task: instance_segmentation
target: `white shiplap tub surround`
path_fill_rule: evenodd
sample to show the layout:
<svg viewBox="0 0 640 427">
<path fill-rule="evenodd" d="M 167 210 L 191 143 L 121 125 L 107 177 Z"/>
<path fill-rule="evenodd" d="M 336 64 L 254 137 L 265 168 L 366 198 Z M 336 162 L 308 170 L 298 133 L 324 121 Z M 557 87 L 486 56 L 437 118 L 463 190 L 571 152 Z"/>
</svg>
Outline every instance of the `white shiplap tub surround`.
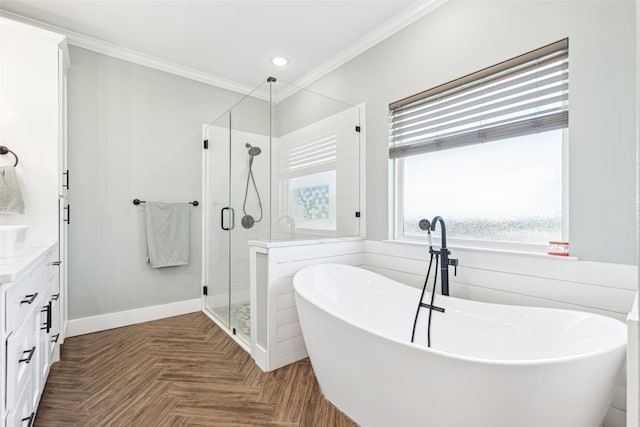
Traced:
<svg viewBox="0 0 640 427">
<path fill-rule="evenodd" d="M 270 371 L 307 356 L 295 307 L 292 279 L 295 273 L 305 266 L 322 263 L 339 263 L 362 267 L 413 287 L 422 287 L 428 264 L 427 244 L 387 242 L 350 238 L 307 241 L 275 242 L 250 242 L 252 330 L 251 354 L 263 370 Z M 539 254 L 450 247 L 452 257 L 460 259 L 456 277 L 450 272 L 450 291 L 452 296 L 485 302 L 570 309 L 602 314 L 624 321 L 631 309 L 637 286 L 637 266 L 594 262 Z M 626 380 L 617 389 L 604 423 L 605 427 L 624 427 L 626 412 Z"/>
<path fill-rule="evenodd" d="M 539 254 L 451 247 L 452 257 L 459 259 L 458 276 L 450 275 L 450 295 L 457 297 L 486 302 L 577 310 L 607 315 L 624 322 L 631 309 L 637 286 L 637 267 L 632 265 L 591 262 L 568 257 L 557 257 Z M 366 264 L 362 267 L 415 287 L 422 287 L 427 266 L 427 245 L 372 241 L 365 241 Z M 626 414 L 626 378 L 617 389 L 603 425 L 607 427 L 624 427 Z"/>
<path fill-rule="evenodd" d="M 251 353 L 259 367 L 265 371 L 270 371 L 307 357 L 307 352 L 300 327 L 294 298 L 293 277 L 297 271 L 304 267 L 321 263 L 336 263 L 360 266 L 364 264 L 363 239 L 358 238 L 337 238 L 317 240 L 274 242 L 250 241 L 250 295 L 251 305 Z"/>
</svg>

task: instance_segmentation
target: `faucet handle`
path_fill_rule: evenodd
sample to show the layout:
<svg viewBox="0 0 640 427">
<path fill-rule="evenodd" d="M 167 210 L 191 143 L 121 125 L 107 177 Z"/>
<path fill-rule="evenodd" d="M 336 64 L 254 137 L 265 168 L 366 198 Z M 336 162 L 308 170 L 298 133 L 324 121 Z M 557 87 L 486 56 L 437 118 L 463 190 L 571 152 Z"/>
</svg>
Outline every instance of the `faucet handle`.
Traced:
<svg viewBox="0 0 640 427">
<path fill-rule="evenodd" d="M 457 276 L 457 273 L 458 259 L 448 259 L 448 264 L 454 266 L 454 276 Z"/>
</svg>

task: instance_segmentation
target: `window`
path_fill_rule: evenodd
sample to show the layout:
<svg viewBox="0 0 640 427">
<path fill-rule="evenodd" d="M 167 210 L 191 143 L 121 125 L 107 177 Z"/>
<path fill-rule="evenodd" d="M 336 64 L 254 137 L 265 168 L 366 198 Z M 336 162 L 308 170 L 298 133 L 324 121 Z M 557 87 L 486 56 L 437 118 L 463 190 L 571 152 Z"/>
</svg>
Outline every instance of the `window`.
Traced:
<svg viewBox="0 0 640 427">
<path fill-rule="evenodd" d="M 551 240 L 562 240 L 565 235 L 563 221 L 566 179 L 565 155 L 568 121 L 568 43 L 566 39 L 394 103 L 390 105 L 390 141 L 389 156 L 393 163 L 394 179 L 395 237 L 400 239 L 423 235 L 416 225 L 420 219 L 440 215 L 446 220 L 448 237 L 467 240 L 544 244 Z"/>
<path fill-rule="evenodd" d="M 277 182 L 272 198 L 278 219 L 278 232 L 284 233 L 278 238 L 294 238 L 291 233 L 295 233 L 295 238 L 318 236 L 348 236 L 357 235 L 359 231 L 359 220 L 353 213 L 359 210 L 359 135 L 355 128 L 359 119 L 359 111 L 354 108 L 348 108 L 280 136 L 274 144 L 274 161 L 278 171 Z"/>
<path fill-rule="evenodd" d="M 290 145 L 283 159 L 284 163 L 282 176 L 288 177 L 287 183 L 289 188 L 287 210 L 299 228 L 318 230 L 336 231 L 336 171 L 337 137 L 334 133 L 308 141 L 302 140 Z"/>
</svg>

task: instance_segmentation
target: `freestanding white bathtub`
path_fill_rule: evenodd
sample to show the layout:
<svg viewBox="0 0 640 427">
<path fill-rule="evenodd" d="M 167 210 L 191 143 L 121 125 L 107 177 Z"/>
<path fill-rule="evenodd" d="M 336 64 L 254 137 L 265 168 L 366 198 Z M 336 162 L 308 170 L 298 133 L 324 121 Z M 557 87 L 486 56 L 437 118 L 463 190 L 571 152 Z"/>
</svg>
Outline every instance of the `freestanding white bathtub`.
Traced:
<svg viewBox="0 0 640 427">
<path fill-rule="evenodd" d="M 344 265 L 326 264 L 303 268 L 294 277 L 295 297 L 302 330 L 313 368 L 325 397 L 362 427 L 600 427 L 620 376 L 625 357 L 626 329 L 623 323 L 608 317 L 574 311 L 489 304 L 436 295 L 435 304 L 446 309 L 445 313 L 432 312 L 431 348 L 426 348 L 426 320 L 428 311 L 423 309 L 416 332 L 416 344 L 409 342 L 420 291 L 366 270 Z"/>
</svg>

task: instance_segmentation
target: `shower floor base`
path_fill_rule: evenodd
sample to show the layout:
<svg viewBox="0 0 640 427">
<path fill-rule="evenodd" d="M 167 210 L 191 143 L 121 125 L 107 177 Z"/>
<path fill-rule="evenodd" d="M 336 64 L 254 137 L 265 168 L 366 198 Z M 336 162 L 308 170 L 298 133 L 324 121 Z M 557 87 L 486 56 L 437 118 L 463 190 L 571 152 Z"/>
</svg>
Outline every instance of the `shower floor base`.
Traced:
<svg viewBox="0 0 640 427">
<path fill-rule="evenodd" d="M 213 309 L 214 315 L 226 324 L 230 321 L 230 329 L 235 328 L 236 334 L 244 341 L 248 343 L 250 342 L 250 307 L 249 303 L 240 303 L 236 304 L 232 304 L 229 311 L 229 306 L 217 307 Z"/>
</svg>

